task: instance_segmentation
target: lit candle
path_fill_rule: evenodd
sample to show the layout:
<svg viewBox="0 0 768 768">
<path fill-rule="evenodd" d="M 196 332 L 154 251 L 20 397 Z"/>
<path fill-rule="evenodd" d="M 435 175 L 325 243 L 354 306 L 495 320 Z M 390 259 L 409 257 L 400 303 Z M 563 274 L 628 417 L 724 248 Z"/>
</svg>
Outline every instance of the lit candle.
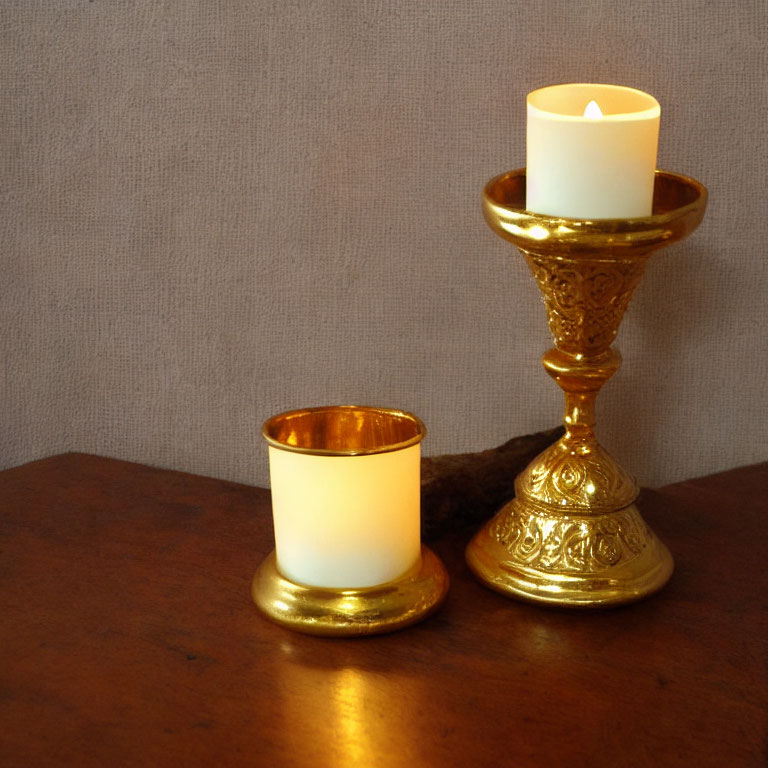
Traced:
<svg viewBox="0 0 768 768">
<path fill-rule="evenodd" d="M 658 102 L 649 94 L 627 87 L 593 84 L 567 84 L 543 88 L 529 93 L 527 99 L 527 128 L 526 207 L 529 211 L 555 216 L 584 219 L 628 218 L 648 216 L 652 211 L 654 176 L 656 164 L 660 110 Z"/>
<path fill-rule="evenodd" d="M 330 588 L 359 588 L 379 585 L 396 579 L 420 562 L 420 442 L 426 431 L 416 416 L 400 411 L 352 406 L 335 406 L 291 412 L 274 417 L 265 423 L 263 433 L 269 443 L 270 474 L 277 566 L 283 576 L 294 583 Z"/>
</svg>

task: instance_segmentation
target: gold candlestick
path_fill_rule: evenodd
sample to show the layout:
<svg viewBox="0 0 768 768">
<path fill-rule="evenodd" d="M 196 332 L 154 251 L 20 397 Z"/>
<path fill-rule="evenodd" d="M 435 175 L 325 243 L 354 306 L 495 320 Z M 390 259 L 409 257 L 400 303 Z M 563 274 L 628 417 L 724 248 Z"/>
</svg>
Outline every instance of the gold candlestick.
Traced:
<svg viewBox="0 0 768 768">
<path fill-rule="evenodd" d="M 692 178 L 656 171 L 652 216 L 623 220 L 581 220 L 557 218 L 525 211 L 525 169 L 494 177 L 484 189 L 484 214 L 492 229 L 523 252 L 543 295 L 555 347 L 543 355 L 543 366 L 565 393 L 565 436 L 537 457 L 515 480 L 516 497 L 480 530 L 467 547 L 467 563 L 480 580 L 500 592 L 530 601 L 565 606 L 606 606 L 635 601 L 661 588 L 672 574 L 673 562 L 669 551 L 644 522 L 635 503 L 639 488 L 632 477 L 599 445 L 594 435 L 596 395 L 621 364 L 620 354 L 610 346 L 652 251 L 687 237 L 699 224 L 705 212 L 707 190 Z"/>
</svg>

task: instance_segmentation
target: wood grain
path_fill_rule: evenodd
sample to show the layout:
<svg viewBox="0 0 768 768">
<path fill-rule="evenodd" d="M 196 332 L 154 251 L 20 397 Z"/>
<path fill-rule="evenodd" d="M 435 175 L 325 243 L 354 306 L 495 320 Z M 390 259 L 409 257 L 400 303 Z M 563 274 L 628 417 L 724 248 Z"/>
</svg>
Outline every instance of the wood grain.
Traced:
<svg viewBox="0 0 768 768">
<path fill-rule="evenodd" d="M 473 531 L 450 535 L 430 544 L 446 562 L 454 582 L 446 604 L 436 616 L 404 632 L 361 640 L 323 639 L 294 634 L 262 619 L 250 601 L 248 584 L 258 563 L 272 547 L 268 491 L 81 454 L 67 454 L 0 473 L 0 580 L 2 599 L 0 691 L 0 764 L 12 766 L 436 766 L 763 766 L 766 760 L 766 497 L 768 493 L 768 463 L 643 493 L 642 512 L 673 551 L 678 568 L 665 592 L 634 606 L 595 614 L 546 610 L 506 599 L 479 586 L 465 568 L 462 549 Z"/>
</svg>

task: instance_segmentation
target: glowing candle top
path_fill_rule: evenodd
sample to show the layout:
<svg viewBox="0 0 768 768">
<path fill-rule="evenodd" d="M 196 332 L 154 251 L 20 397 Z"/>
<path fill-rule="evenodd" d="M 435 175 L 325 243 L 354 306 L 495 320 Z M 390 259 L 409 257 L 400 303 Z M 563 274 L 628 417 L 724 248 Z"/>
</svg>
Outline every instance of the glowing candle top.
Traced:
<svg viewBox="0 0 768 768">
<path fill-rule="evenodd" d="M 547 87 L 529 93 L 527 99 L 527 209 L 533 212 L 578 219 L 634 218 L 651 215 L 660 115 L 660 106 L 652 96 L 636 89 L 613 85 L 591 84 L 566 84 Z"/>
</svg>

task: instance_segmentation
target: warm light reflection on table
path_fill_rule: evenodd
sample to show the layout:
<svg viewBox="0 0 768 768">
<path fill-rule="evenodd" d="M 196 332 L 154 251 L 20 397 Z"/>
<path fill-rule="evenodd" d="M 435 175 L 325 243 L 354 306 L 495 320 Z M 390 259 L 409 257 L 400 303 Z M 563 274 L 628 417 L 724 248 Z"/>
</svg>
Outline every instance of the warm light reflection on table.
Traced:
<svg viewBox="0 0 768 768">
<path fill-rule="evenodd" d="M 398 715 L 405 710 L 428 711 L 429 707 L 422 680 L 392 672 L 362 670 L 351 666 L 335 669 L 325 669 L 291 662 L 279 664 L 282 681 L 278 703 L 282 717 L 284 738 L 287 742 L 294 738 L 311 739 L 318 745 L 315 765 L 336 768 L 341 765 L 382 767 L 387 765 L 422 764 L 425 757 L 420 749 L 418 727 L 407 718 Z M 316 718 L 316 707 L 308 706 L 304 696 L 322 701 L 326 717 Z M 286 642 L 280 647 L 288 658 L 293 655 L 292 647 Z M 318 658 L 322 657 L 323 649 L 318 647 Z"/>
<path fill-rule="evenodd" d="M 365 765 L 366 754 L 369 758 L 375 753 L 368 713 L 366 709 L 366 693 L 367 683 L 364 674 L 351 668 L 345 668 L 336 673 L 332 689 L 333 720 L 343 764 L 348 765 Z M 368 691 L 368 699 L 374 699 L 374 691 Z"/>
</svg>

